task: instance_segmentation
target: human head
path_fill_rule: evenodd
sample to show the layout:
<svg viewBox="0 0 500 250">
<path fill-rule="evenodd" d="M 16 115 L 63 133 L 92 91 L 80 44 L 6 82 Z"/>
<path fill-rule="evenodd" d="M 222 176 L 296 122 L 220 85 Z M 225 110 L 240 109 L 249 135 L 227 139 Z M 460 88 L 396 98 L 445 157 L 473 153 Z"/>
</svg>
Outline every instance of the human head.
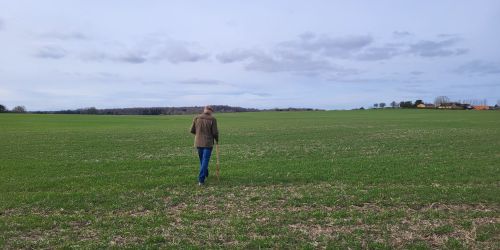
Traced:
<svg viewBox="0 0 500 250">
<path fill-rule="evenodd" d="M 204 112 L 204 113 L 208 113 L 210 114 L 214 112 L 214 110 L 212 106 L 208 105 L 206 107 L 205 105 Z"/>
</svg>

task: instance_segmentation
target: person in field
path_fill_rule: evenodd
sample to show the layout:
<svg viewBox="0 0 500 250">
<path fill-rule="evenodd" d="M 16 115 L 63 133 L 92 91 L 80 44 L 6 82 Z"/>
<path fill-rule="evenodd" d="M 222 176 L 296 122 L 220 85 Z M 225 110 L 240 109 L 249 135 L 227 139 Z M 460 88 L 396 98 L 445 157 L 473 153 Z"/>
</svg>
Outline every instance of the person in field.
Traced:
<svg viewBox="0 0 500 250">
<path fill-rule="evenodd" d="M 200 169 L 199 173 L 198 180 L 200 186 L 204 185 L 205 181 L 209 174 L 208 167 L 214 143 L 218 144 L 219 140 L 219 134 L 217 126 L 217 120 L 213 115 L 214 109 L 210 106 L 205 106 L 203 113 L 195 117 L 191 127 L 190 132 L 195 135 L 194 145 L 197 149 L 200 162 Z"/>
</svg>

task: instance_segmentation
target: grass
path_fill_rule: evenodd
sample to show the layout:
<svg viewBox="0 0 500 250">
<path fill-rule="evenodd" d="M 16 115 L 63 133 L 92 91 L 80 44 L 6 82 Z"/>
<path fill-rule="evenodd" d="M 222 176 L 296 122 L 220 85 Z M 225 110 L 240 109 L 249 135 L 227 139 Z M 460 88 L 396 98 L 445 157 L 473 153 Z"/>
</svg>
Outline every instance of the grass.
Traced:
<svg viewBox="0 0 500 250">
<path fill-rule="evenodd" d="M 213 163 L 206 188 L 196 187 L 198 163 L 192 147 L 192 136 L 187 132 L 193 116 L 111 116 L 0 114 L 0 248 L 178 248 L 350 248 L 355 249 L 500 248 L 500 112 L 416 110 L 372 110 L 366 111 L 287 112 L 217 114 L 221 135 L 221 181 L 215 181 Z"/>
</svg>

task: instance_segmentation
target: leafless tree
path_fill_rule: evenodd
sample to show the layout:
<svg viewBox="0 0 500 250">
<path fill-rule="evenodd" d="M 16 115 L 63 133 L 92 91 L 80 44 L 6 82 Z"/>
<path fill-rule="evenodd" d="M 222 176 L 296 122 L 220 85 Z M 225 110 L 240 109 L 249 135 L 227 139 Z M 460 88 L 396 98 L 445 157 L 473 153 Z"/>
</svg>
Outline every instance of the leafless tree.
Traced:
<svg viewBox="0 0 500 250">
<path fill-rule="evenodd" d="M 444 103 L 449 103 L 450 101 L 450 99 L 446 96 L 438 96 L 437 98 L 436 96 L 434 103 L 436 107 L 437 107 Z"/>
<path fill-rule="evenodd" d="M 397 107 L 397 105 L 396 101 L 392 101 L 390 104 L 392 108 L 393 108 Z"/>
<path fill-rule="evenodd" d="M 26 112 L 26 108 L 23 106 L 17 106 L 13 108 L 12 111 L 12 112 L 19 113 L 24 113 Z"/>
</svg>

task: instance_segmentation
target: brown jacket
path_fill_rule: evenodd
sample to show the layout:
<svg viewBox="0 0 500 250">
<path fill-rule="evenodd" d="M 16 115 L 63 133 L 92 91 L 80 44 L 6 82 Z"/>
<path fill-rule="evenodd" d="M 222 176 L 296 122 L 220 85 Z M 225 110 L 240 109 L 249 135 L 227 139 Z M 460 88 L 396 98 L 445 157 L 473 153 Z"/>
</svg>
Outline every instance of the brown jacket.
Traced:
<svg viewBox="0 0 500 250">
<path fill-rule="evenodd" d="M 214 139 L 218 144 L 219 136 L 216 118 L 211 115 L 207 113 L 203 113 L 194 118 L 191 128 L 190 132 L 195 135 L 195 147 L 213 147 Z"/>
</svg>

